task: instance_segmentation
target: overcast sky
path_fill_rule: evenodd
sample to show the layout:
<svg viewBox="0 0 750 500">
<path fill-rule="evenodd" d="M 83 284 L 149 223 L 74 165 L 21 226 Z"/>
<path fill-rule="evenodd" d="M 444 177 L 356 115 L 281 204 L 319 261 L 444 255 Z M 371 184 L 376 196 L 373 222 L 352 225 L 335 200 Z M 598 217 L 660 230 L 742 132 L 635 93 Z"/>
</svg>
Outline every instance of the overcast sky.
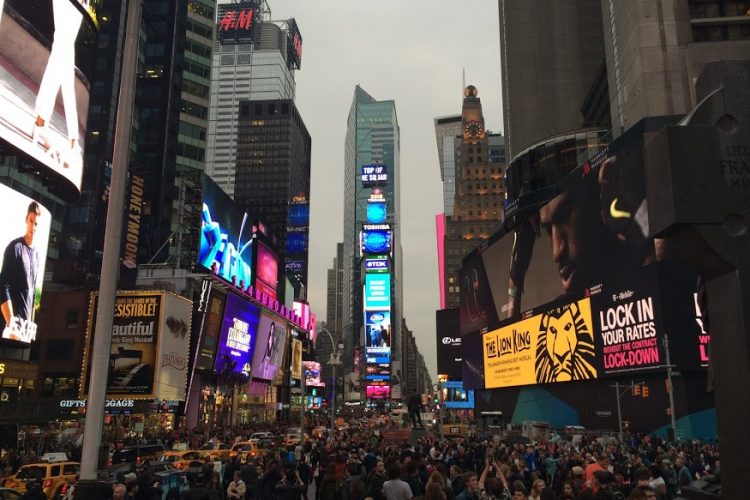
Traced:
<svg viewBox="0 0 750 500">
<path fill-rule="evenodd" d="M 466 83 L 478 87 L 488 130 L 502 131 L 498 12 L 496 0 L 465 0 L 461 2 L 436 0 L 268 0 L 274 21 L 295 17 L 304 41 L 302 68 L 296 75 L 296 103 L 312 138 L 311 224 L 310 231 L 309 300 L 320 321 L 326 321 L 326 270 L 331 267 L 336 245 L 343 238 L 344 143 L 347 117 L 356 83 L 378 100 L 394 100 L 401 132 L 401 217 L 404 258 L 404 314 L 435 382 L 437 371 L 435 348 L 435 310 L 439 308 L 435 227 L 435 215 L 442 212 L 443 202 L 433 118 L 460 113 L 462 101 L 462 71 L 465 67 Z"/>
</svg>

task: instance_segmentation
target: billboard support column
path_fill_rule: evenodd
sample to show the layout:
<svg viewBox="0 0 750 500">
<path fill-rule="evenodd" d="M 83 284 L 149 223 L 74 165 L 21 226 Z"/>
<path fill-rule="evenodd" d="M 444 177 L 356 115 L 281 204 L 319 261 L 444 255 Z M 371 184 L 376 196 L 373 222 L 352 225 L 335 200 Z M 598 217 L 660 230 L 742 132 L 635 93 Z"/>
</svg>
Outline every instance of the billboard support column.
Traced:
<svg viewBox="0 0 750 500">
<path fill-rule="evenodd" d="M 80 473 L 79 499 L 97 498 L 96 476 L 104 415 L 112 325 L 120 256 L 123 210 L 129 158 L 133 103 L 134 104 L 138 38 L 141 16 L 141 0 L 129 0 L 128 5 L 127 28 L 122 65 L 122 75 L 119 97 L 111 184 L 106 223 L 104 247 L 99 294 L 99 305 L 97 311 L 90 374 L 91 383 L 89 391 Z"/>
</svg>

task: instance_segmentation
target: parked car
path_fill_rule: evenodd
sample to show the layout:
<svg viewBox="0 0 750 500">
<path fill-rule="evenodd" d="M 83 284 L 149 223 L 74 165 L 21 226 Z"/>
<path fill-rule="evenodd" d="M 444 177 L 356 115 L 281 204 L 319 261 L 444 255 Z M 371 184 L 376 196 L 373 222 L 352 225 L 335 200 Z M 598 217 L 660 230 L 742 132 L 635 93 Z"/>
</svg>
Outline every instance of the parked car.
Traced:
<svg viewBox="0 0 750 500">
<path fill-rule="evenodd" d="M 137 464 L 144 462 L 158 459 L 164 451 L 164 446 L 160 445 L 134 445 L 132 446 L 126 446 L 117 450 L 115 450 L 112 456 L 110 465 L 114 465 L 129 462 L 133 462 Z"/>
<path fill-rule="evenodd" d="M 25 465 L 21 467 L 17 473 L 9 477 L 4 480 L 2 486 L 6 488 L 14 489 L 21 493 L 27 492 L 27 485 L 32 481 L 37 480 L 41 482 L 42 490 L 48 499 L 58 499 L 63 488 L 68 482 L 77 480 L 81 465 L 77 462 L 62 461 L 60 462 L 43 462 Z"/>
</svg>

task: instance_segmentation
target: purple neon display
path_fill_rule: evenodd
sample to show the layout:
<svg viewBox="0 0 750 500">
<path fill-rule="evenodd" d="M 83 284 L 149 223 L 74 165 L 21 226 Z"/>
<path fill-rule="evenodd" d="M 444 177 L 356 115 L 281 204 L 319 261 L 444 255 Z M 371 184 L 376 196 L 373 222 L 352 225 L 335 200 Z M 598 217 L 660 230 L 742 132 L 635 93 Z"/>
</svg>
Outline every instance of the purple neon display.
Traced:
<svg viewBox="0 0 750 500">
<path fill-rule="evenodd" d="M 249 376 L 252 368 L 252 364 L 260 313 L 260 308 L 230 293 L 227 297 L 215 362 L 215 370 L 219 372 L 223 371 L 228 363 L 234 363 L 233 372 L 238 373 L 243 373 Z"/>
</svg>

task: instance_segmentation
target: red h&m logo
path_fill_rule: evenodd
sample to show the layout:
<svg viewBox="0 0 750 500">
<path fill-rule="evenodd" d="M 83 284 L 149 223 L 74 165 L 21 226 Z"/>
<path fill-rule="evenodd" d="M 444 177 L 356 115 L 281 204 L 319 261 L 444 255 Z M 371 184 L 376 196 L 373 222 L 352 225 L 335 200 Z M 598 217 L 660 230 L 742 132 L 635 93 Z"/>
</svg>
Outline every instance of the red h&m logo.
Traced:
<svg viewBox="0 0 750 500">
<path fill-rule="evenodd" d="M 238 30 L 242 29 L 248 32 L 252 26 L 252 21 L 254 13 L 254 9 L 243 9 L 241 10 L 229 10 L 225 12 L 223 17 L 219 20 L 218 27 L 219 31 L 223 31 Z"/>
</svg>

